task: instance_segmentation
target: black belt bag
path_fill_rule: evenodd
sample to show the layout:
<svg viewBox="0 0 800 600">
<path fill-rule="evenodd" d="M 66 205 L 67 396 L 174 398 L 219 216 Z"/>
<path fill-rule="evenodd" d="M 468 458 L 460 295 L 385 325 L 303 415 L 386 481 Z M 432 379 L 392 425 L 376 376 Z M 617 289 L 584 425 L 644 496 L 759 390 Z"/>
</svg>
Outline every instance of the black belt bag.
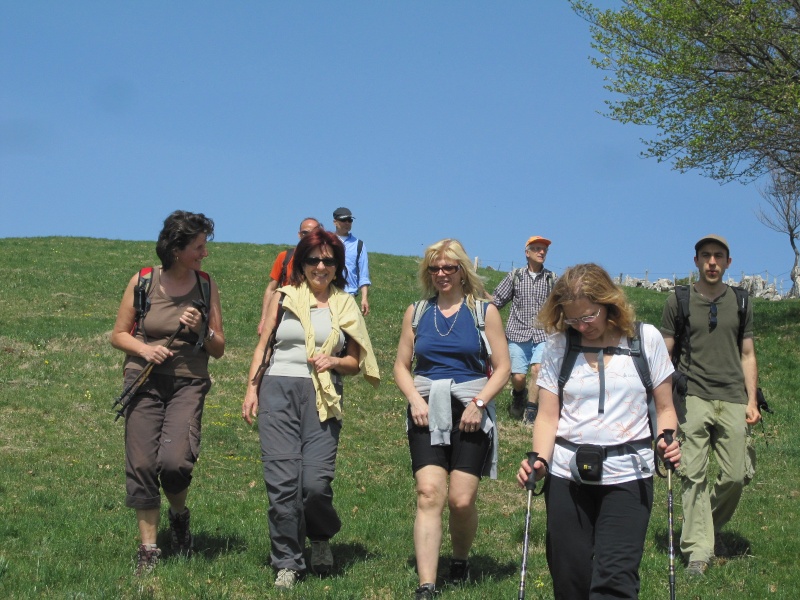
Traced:
<svg viewBox="0 0 800 600">
<path fill-rule="evenodd" d="M 645 461 L 639 452 L 652 447 L 652 439 L 648 438 L 611 446 L 603 446 L 587 444 L 579 445 L 558 437 L 555 444 L 574 452 L 569 468 L 574 480 L 578 483 L 590 483 L 597 484 L 602 481 L 603 468 L 605 459 L 627 455 L 634 455 L 641 471 L 646 474 L 651 472 Z"/>
</svg>

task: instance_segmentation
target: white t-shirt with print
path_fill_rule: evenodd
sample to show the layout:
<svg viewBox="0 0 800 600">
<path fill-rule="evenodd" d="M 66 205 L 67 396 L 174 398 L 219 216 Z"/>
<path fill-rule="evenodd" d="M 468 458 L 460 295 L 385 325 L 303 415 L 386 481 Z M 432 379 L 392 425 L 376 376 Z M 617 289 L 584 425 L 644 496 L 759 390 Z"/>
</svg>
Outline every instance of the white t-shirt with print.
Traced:
<svg viewBox="0 0 800 600">
<path fill-rule="evenodd" d="M 563 402 L 556 435 L 575 444 L 589 444 L 608 446 L 650 438 L 646 392 L 632 358 L 622 354 L 614 354 L 605 368 L 605 393 L 604 414 L 598 414 L 600 385 L 599 371 L 591 367 L 582 352 L 578 357 L 563 393 Z M 642 324 L 642 343 L 648 362 L 654 387 L 670 377 L 674 370 L 661 334 L 653 325 Z M 648 449 L 639 452 L 650 468 L 650 473 L 642 473 L 638 461 L 630 455 L 605 459 L 601 484 L 616 484 L 652 476 L 654 465 L 653 451 Z M 558 380 L 567 342 L 566 333 L 556 333 L 547 339 L 537 384 L 558 396 Z M 574 452 L 556 444 L 551 467 L 551 474 L 572 480 L 569 465 Z M 620 348 L 629 348 L 627 337 L 623 336 L 620 341 Z"/>
</svg>

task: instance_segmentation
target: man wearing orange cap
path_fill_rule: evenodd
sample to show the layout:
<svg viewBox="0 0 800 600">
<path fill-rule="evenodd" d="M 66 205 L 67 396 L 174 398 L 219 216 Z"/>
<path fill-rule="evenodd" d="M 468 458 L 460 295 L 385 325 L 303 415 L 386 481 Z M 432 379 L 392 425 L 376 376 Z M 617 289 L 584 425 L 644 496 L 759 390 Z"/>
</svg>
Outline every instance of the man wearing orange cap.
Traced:
<svg viewBox="0 0 800 600">
<path fill-rule="evenodd" d="M 493 303 L 500 309 L 510 301 L 512 303 L 506 326 L 506 336 L 508 340 L 512 364 L 512 399 L 509 411 L 512 417 L 518 419 L 524 417 L 525 424 L 532 425 L 538 412 L 538 389 L 536 383 L 547 333 L 536 324 L 539 312 L 551 291 L 555 281 L 555 274 L 543 266 L 552 241 L 540 236 L 532 236 L 527 241 L 525 247 L 526 267 L 512 270 L 500 283 L 494 291 Z M 526 376 L 530 370 L 531 376 L 531 385 L 526 387 Z"/>
</svg>

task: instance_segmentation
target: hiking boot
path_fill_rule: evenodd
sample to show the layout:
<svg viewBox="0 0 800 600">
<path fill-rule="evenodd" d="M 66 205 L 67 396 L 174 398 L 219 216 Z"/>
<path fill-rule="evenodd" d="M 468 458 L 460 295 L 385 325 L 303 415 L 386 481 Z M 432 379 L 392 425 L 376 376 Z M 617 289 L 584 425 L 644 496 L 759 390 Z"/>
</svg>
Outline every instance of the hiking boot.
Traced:
<svg viewBox="0 0 800 600">
<path fill-rule="evenodd" d="M 521 419 L 523 416 L 528 398 L 528 393 L 527 389 L 524 389 L 519 392 L 512 390 L 512 399 L 509 408 L 510 416 L 515 419 Z"/>
<path fill-rule="evenodd" d="M 311 550 L 310 567 L 313 573 L 319 576 L 323 576 L 327 575 L 333 570 L 334 560 L 329 543 L 326 539 L 322 541 L 311 541 Z"/>
<path fill-rule="evenodd" d="M 135 572 L 136 577 L 151 573 L 158 563 L 161 556 L 161 550 L 154 544 L 141 544 L 138 549 L 137 558 L 137 564 Z"/>
<path fill-rule="evenodd" d="M 690 577 L 697 577 L 704 576 L 708 568 L 708 561 L 690 561 L 688 565 L 685 570 L 686 575 Z"/>
<path fill-rule="evenodd" d="M 534 425 L 535 420 L 538 414 L 538 403 L 532 403 L 528 402 L 525 407 L 524 415 L 523 420 L 524 425 L 530 426 Z"/>
<path fill-rule="evenodd" d="M 450 563 L 449 578 L 450 582 L 455 585 L 460 585 L 469 581 L 469 564 L 468 560 L 455 559 L 451 559 Z"/>
<path fill-rule="evenodd" d="M 415 600 L 425 600 L 432 599 L 437 593 L 435 588 L 435 584 L 431 583 L 421 584 L 416 590 L 415 593 Z"/>
<path fill-rule="evenodd" d="M 174 514 L 171 507 L 168 512 L 168 518 L 170 526 L 171 542 L 173 552 L 187 556 L 191 556 L 193 544 L 193 537 L 190 531 L 190 512 L 187 507 L 183 513 L 178 514 Z"/>
<path fill-rule="evenodd" d="M 274 585 L 275 587 L 281 590 L 288 590 L 294 587 L 298 581 L 300 576 L 299 572 L 288 568 L 279 569 Z"/>
</svg>

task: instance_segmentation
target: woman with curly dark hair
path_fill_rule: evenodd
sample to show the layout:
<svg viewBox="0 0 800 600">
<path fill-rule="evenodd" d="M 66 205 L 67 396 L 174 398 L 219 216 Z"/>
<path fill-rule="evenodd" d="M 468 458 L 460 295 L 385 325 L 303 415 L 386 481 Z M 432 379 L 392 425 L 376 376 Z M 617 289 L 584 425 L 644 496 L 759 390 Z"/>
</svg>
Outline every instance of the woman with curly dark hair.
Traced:
<svg viewBox="0 0 800 600">
<path fill-rule="evenodd" d="M 168 513 L 173 551 L 189 555 L 192 550 L 189 511 L 186 500 L 194 466 L 200 450 L 201 422 L 205 398 L 211 387 L 208 365 L 208 357 L 221 358 L 225 349 L 219 293 L 215 281 L 200 270 L 203 259 L 208 256 L 207 244 L 213 237 L 214 223 L 202 214 L 176 210 L 166 218 L 155 249 L 162 265 L 133 275 L 125 290 L 111 337 L 112 346 L 126 353 L 124 368 L 127 389 L 150 363 L 153 369 L 124 408 L 126 464 L 126 507 L 135 508 L 141 541 L 138 552 L 136 572 L 139 576 L 152 570 L 162 554 L 156 544 L 162 488 L 170 505 Z M 140 310 L 133 304 L 136 295 Z"/>
</svg>

